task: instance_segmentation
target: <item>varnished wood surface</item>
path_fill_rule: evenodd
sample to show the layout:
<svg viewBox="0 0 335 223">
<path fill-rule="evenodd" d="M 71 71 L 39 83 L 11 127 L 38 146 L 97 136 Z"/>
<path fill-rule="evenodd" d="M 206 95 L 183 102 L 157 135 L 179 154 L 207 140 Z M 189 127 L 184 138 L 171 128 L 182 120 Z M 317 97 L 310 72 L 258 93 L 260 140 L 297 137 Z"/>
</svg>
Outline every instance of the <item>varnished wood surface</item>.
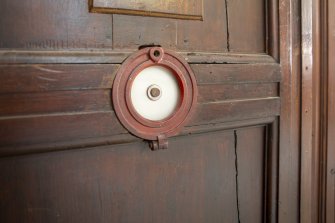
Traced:
<svg viewBox="0 0 335 223">
<path fill-rule="evenodd" d="M 81 112 L 104 111 L 111 111 L 110 90 L 87 90 L 83 91 L 79 90 L 73 90 L 71 91 L 60 91 L 40 93 L 18 93 L 0 94 L 0 116 L 15 116 L 31 114 L 61 113 L 68 112 Z"/>
<path fill-rule="evenodd" d="M 216 102 L 224 100 L 230 100 L 247 99 L 267 97 L 278 97 L 279 88 L 278 83 L 264 83 L 246 84 L 242 83 L 240 84 L 231 85 L 229 84 L 211 84 L 210 86 L 206 85 L 200 85 L 198 89 L 199 93 L 198 101 L 199 103 L 210 102 Z"/>
<path fill-rule="evenodd" d="M 113 36 L 112 27 L 112 16 L 98 14 L 88 13 L 88 0 L 74 0 L 70 1 L 66 0 L 55 1 L 51 0 L 40 1 L 36 0 L 31 1 L 9 0 L 2 0 L 0 3 L 0 12 L 1 16 L 0 25 L 0 48 L 15 49 L 15 48 L 32 49 L 38 50 L 53 49 L 94 48 L 112 48 L 113 44 L 112 40 Z"/>
<path fill-rule="evenodd" d="M 27 145 L 34 152 L 33 145 L 58 143 L 62 147 L 75 142 L 79 145 L 84 143 L 87 138 L 94 139 L 100 139 L 108 136 L 113 137 L 126 133 L 113 112 L 111 92 L 112 83 L 119 65 L 108 64 L 102 65 L 71 65 L 1 65 L 0 73 L 4 80 L 0 83 L 1 127 L 0 132 L 1 138 L 0 142 L 2 154 L 9 155 L 7 147 Z M 196 112 L 188 126 L 204 125 L 227 122 L 272 117 L 279 115 L 280 103 L 278 88 L 280 81 L 280 68 L 277 64 L 225 65 L 204 65 L 196 64 L 191 66 L 195 73 L 199 87 L 199 101 Z M 17 154 L 15 148 L 12 154 Z"/>
<path fill-rule="evenodd" d="M 294 223 L 300 221 L 300 204 L 299 200 L 300 192 L 300 129 L 301 124 L 300 119 L 301 115 L 300 110 L 301 90 L 301 42 L 301 38 L 300 34 L 301 30 L 300 17 L 300 1 L 293 1 L 279 0 L 279 6 L 280 60 L 282 71 L 282 81 L 280 94 L 282 103 L 281 104 L 280 128 L 279 169 L 279 189 L 278 218 L 278 222 L 290 222 Z"/>
<path fill-rule="evenodd" d="M 114 32 L 113 39 L 113 48 L 118 50 L 123 49 L 138 49 L 142 45 L 161 45 L 167 48 L 176 49 L 176 35 L 177 29 L 175 20 L 163 19 L 159 18 L 141 17 L 135 17 L 124 15 L 113 15 L 113 28 Z"/>
<path fill-rule="evenodd" d="M 204 2 L 204 21 L 181 21 L 174 19 L 163 19 L 146 17 L 89 13 L 88 0 L 61 0 L 57 1 L 47 0 L 40 3 L 38 0 L 23 3 L 19 0 L 3 0 L 0 4 L 0 13 L 3 17 L 0 21 L 0 49 L 9 49 L 50 50 L 85 49 L 137 49 L 140 45 L 156 44 L 181 51 L 228 52 L 230 44 L 233 52 L 250 53 L 266 53 L 265 47 L 266 43 L 266 16 L 272 17 L 266 14 L 264 1 L 253 2 L 249 1 L 247 6 L 244 1 L 214 0 Z"/>
<path fill-rule="evenodd" d="M 187 221 L 202 222 L 206 219 L 212 222 L 222 222 L 224 219 L 234 223 L 238 218 L 236 201 L 234 136 L 232 131 L 172 139 L 168 150 L 153 152 L 148 149 L 146 143 L 138 143 L 116 146 L 93 148 L 86 150 L 53 153 L 15 158 L 2 159 L 0 178 L 4 188 L 16 187 L 17 193 L 8 193 L 1 189 L 1 222 L 91 222 L 95 221 L 104 222 L 183 222 Z M 205 146 L 201 143 L 209 137 L 213 140 Z"/>
<path fill-rule="evenodd" d="M 266 185 L 264 181 L 266 179 L 262 170 L 265 168 L 266 154 L 264 150 L 266 141 L 264 141 L 265 131 L 265 127 L 261 127 L 257 128 L 248 128 L 236 131 L 236 136 L 237 140 L 236 144 L 237 170 L 237 178 L 238 186 L 237 184 L 240 218 L 240 222 L 264 222 L 264 212 L 263 207 L 264 197 L 264 186 Z M 247 184 L 242 182 L 250 182 Z"/>
<path fill-rule="evenodd" d="M 302 78 L 301 117 L 301 121 L 302 125 L 301 130 L 301 180 L 301 222 L 311 223 L 316 222 L 321 222 L 319 216 L 319 200 L 321 192 L 320 183 L 320 165 L 319 158 L 322 150 L 321 141 L 320 123 L 322 110 L 320 106 L 321 94 L 322 89 L 327 86 L 321 86 L 322 75 L 321 70 L 321 35 L 320 23 L 321 17 L 320 1 L 302 1 L 302 46 Z"/>
<path fill-rule="evenodd" d="M 264 23 L 265 19 L 265 1 L 261 0 L 247 0 L 241 1 L 227 0 L 228 25 L 229 33 L 229 50 L 232 52 L 265 52 L 265 47 L 266 27 Z M 240 6 L 243 1 L 243 7 Z M 239 25 L 236 24 L 238 20 Z"/>
<path fill-rule="evenodd" d="M 227 34 L 228 32 L 227 17 L 225 13 L 226 9 L 225 1 L 214 1 L 212 0 L 204 4 L 204 21 L 176 21 L 176 45 L 178 49 L 185 51 L 198 51 L 221 52 L 228 52 L 228 38 Z"/>
<path fill-rule="evenodd" d="M 298 21 L 298 2 L 286 0 L 250 1 L 211 0 L 204 4 L 204 21 L 183 21 L 172 19 L 89 13 L 87 0 L 33 1 L 5 0 L 0 2 L 0 64 L 0 73 L 3 78 L 0 84 L 0 105 L 7 105 L 0 108 L 0 177 L 1 185 L 0 216 L 1 222 L 90 222 L 94 221 L 139 222 L 275 222 L 296 223 L 299 217 L 299 153 L 297 149 L 299 118 L 299 106 L 298 59 L 300 51 Z M 126 57 L 143 45 L 159 45 L 180 52 L 193 67 L 199 86 L 199 103 L 194 117 L 178 136 L 169 139 L 171 150 L 150 152 L 147 143 L 129 134 L 118 121 L 113 112 L 110 92 L 115 72 Z M 280 115 L 280 135 L 276 122 Z M 277 136 L 281 135 L 279 151 Z M 278 50 L 280 41 L 280 61 Z"/>
<path fill-rule="evenodd" d="M 0 93 L 29 93 L 61 91 L 82 90 L 96 90 L 111 89 L 115 74 L 120 65 L 81 64 L 79 65 L 74 64 L 68 65 L 41 65 L 38 64 L 34 65 L 0 65 L 0 74 L 3 79 L 0 83 Z"/>
<path fill-rule="evenodd" d="M 224 221 L 233 222 L 248 220 L 254 222 L 259 222 L 263 217 L 263 208 L 262 204 L 264 173 L 265 145 L 263 144 L 264 126 L 235 131 L 231 130 L 190 136 L 179 137 L 171 140 L 168 150 L 153 152 L 147 149 L 147 145 L 142 142 L 116 146 L 99 147 L 86 150 L 78 150 L 19 157 L 2 158 L 0 164 L 1 170 L 0 179 L 5 190 L 1 190 L 0 211 L 0 222 L 90 222 L 94 221 L 107 222 L 181 222 L 189 221 L 196 222 L 220 222 Z M 243 183 L 252 176 L 251 184 Z M 17 193 L 7 193 L 14 187 Z M 244 144 L 249 141 L 253 137 L 253 144 Z M 256 200 L 247 197 L 252 195 Z"/>
<path fill-rule="evenodd" d="M 317 176 L 319 180 L 318 191 L 314 191 L 313 195 L 317 195 L 319 199 L 319 206 L 318 210 L 313 213 L 318 213 L 318 216 L 321 221 L 325 221 L 326 217 L 327 187 L 327 177 L 328 171 L 327 162 L 323 161 L 327 159 L 328 153 L 328 141 L 328 90 L 329 82 L 328 78 L 329 73 L 328 67 L 330 62 L 329 58 L 328 43 L 329 34 L 328 33 L 328 19 L 332 17 L 328 17 L 328 1 L 321 1 L 320 4 L 320 18 L 319 22 L 320 26 L 319 38 L 320 42 L 320 82 L 321 89 L 320 94 L 320 148 L 319 158 L 319 173 Z"/>
<path fill-rule="evenodd" d="M 335 70 L 333 61 L 335 57 L 334 36 L 333 34 L 335 29 L 333 10 L 335 9 L 335 4 L 331 1 L 323 1 L 311 0 L 303 2 L 302 7 L 303 16 L 302 25 L 303 34 L 302 39 L 303 45 L 302 96 L 302 154 L 301 158 L 302 162 L 301 191 L 301 222 L 334 222 L 335 218 L 334 211 L 335 204 L 334 193 L 334 125 L 335 121 L 334 116 L 334 70 Z"/>
<path fill-rule="evenodd" d="M 335 130 L 335 79 L 334 75 L 335 71 L 335 66 L 334 62 L 335 56 L 335 38 L 334 34 L 335 30 L 335 24 L 333 11 L 335 10 L 335 3 L 332 1 L 328 1 L 328 13 L 329 17 L 328 24 L 328 61 L 328 107 L 328 119 L 327 144 L 328 148 L 327 155 L 326 183 L 327 181 L 326 192 L 326 223 L 335 222 L 335 215 L 334 211 L 335 207 L 335 192 L 334 188 L 335 184 L 335 139 L 334 140 Z"/>
<path fill-rule="evenodd" d="M 73 50 L 69 51 L 63 50 L 59 51 L 31 50 L 4 50 L 0 50 L 0 62 L 3 64 L 60 64 L 58 63 L 67 64 L 90 64 L 94 63 L 99 64 L 120 64 L 129 56 L 136 51 L 135 49 L 131 50 L 89 50 Z M 274 63 L 276 62 L 273 57 L 265 54 L 246 54 L 236 53 L 194 52 L 178 52 L 183 56 L 188 63 L 195 64 L 233 64 L 266 63 Z"/>
</svg>

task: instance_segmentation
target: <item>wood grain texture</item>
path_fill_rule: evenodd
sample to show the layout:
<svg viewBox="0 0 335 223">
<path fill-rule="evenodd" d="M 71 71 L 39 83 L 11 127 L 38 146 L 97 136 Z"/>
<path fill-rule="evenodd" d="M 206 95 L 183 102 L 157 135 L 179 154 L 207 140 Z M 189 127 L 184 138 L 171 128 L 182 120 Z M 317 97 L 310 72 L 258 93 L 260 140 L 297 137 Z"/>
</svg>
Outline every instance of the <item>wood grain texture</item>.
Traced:
<svg viewBox="0 0 335 223">
<path fill-rule="evenodd" d="M 1 159 L 0 166 L 0 179 L 2 183 L 0 193 L 0 218 L 1 222 L 92 222 L 96 221 L 105 222 L 216 222 L 237 222 L 238 217 L 236 199 L 234 138 L 233 131 L 220 132 L 171 139 L 169 149 L 157 152 L 149 151 L 145 143 L 137 143 L 80 150 Z M 249 153 L 244 149 L 241 153 Z"/>
<path fill-rule="evenodd" d="M 196 64 L 191 66 L 195 73 L 197 80 L 199 84 L 208 84 L 231 83 L 262 83 L 281 82 L 281 72 L 280 65 L 274 63 L 272 64 L 256 64 L 228 64 L 224 65 L 212 64 L 205 65 L 201 64 Z"/>
<path fill-rule="evenodd" d="M 275 60 L 279 62 L 280 52 L 280 43 L 279 38 L 280 40 L 279 15 L 279 0 L 270 0 L 266 2 L 265 6 L 266 5 L 265 9 L 266 13 L 266 41 L 265 39 L 266 47 L 266 52 L 267 54 L 272 56 Z"/>
<path fill-rule="evenodd" d="M 199 103 L 210 102 L 216 102 L 226 100 L 247 99 L 267 97 L 279 97 L 279 88 L 277 83 L 266 83 L 262 84 L 256 83 L 258 84 L 214 84 L 200 85 L 198 88 L 199 93 L 198 100 Z"/>
<path fill-rule="evenodd" d="M 0 3 L 3 17 L 0 23 L 0 49 L 9 49 L 52 50 L 81 49 L 108 49 L 112 50 L 114 45 L 117 49 L 132 49 L 136 46 L 155 44 L 183 51 L 227 52 L 258 53 L 266 53 L 266 25 L 268 20 L 263 1 L 252 2 L 211 0 L 202 5 L 202 0 L 179 1 L 177 6 L 175 0 L 161 1 L 150 4 L 146 1 L 134 3 L 130 3 L 126 1 L 119 1 L 114 5 L 111 0 L 94 0 L 91 5 L 95 4 L 102 12 L 109 7 L 120 5 L 120 7 L 130 6 L 125 13 L 137 12 L 133 8 L 140 8 L 139 15 L 147 10 L 151 11 L 145 15 L 164 16 L 164 12 L 157 15 L 151 7 L 167 10 L 179 9 L 181 18 L 192 10 L 197 12 L 196 19 L 201 19 L 200 13 L 204 12 L 204 21 L 181 21 L 170 19 L 148 18 L 88 13 L 88 2 L 81 0 L 68 1 L 64 0 L 55 2 L 50 0 L 42 2 L 35 0 L 21 4 L 18 0 L 10 1 L 6 0 Z M 120 31 L 124 34 L 124 38 L 120 37 Z M 11 22 L 17 24 L 12 27 Z M 168 13 L 165 15 L 173 15 Z"/>
<path fill-rule="evenodd" d="M 321 72 L 321 59 L 320 55 L 321 51 L 320 29 L 319 24 L 321 8 L 320 7 L 320 1 L 303 1 L 301 6 L 302 26 L 301 40 L 302 44 L 301 63 L 302 70 L 301 87 L 301 146 L 301 205 L 301 222 L 311 223 L 319 221 L 319 199 L 320 194 L 319 181 L 320 165 L 319 161 L 321 148 L 320 137 L 320 120 L 321 116 L 320 97 L 322 86 L 320 85 L 322 76 Z"/>
<path fill-rule="evenodd" d="M 1 154 L 5 155 L 43 151 L 42 144 L 46 150 L 61 148 L 72 148 L 76 145 L 98 144 L 115 141 L 122 134 L 127 132 L 121 125 L 112 110 L 111 89 L 116 70 L 120 65 L 100 64 L 77 65 L 2 65 L 0 71 L 4 81 L 0 83 L 0 112 L 2 116 L 0 120 L 0 139 Z M 196 64 L 191 66 L 195 73 L 199 86 L 199 102 L 196 113 L 187 126 L 194 126 L 273 117 L 279 115 L 280 103 L 278 92 L 278 83 L 280 79 L 280 69 L 278 65 L 269 64 L 219 65 Z"/>
<path fill-rule="evenodd" d="M 113 39 L 113 43 L 114 49 L 137 49 L 143 45 L 160 45 L 166 48 L 176 49 L 176 36 L 177 34 L 176 21 L 167 19 L 144 17 L 135 17 L 123 15 L 113 15 L 113 28 L 114 32 Z"/>
<path fill-rule="evenodd" d="M 264 183 L 265 163 L 266 159 L 265 155 L 267 154 L 265 151 L 266 147 L 264 138 L 265 134 L 265 129 L 263 125 L 259 127 L 255 127 L 237 130 L 236 133 L 236 151 L 237 183 L 238 196 L 239 204 L 240 222 L 264 222 L 263 218 L 264 214 L 264 208 L 263 204 L 264 198 Z M 243 182 L 248 182 L 247 184 Z"/>
<path fill-rule="evenodd" d="M 0 155 L 10 155 L 8 148 L 15 146 L 25 145 L 30 146 L 32 152 L 36 151 L 32 145 L 45 144 L 49 143 L 53 144 L 57 142 L 64 147 L 64 143 L 71 145 L 71 141 L 77 141 L 78 144 L 85 144 L 85 139 L 94 138 L 110 137 L 112 139 L 113 137 L 127 132 L 121 125 L 113 112 L 98 112 L 62 113 L 47 114 L 49 115 L 14 116 L 4 117 L 0 119 L 1 126 L 0 131 L 1 140 L 0 143 Z M 214 103 L 199 104 L 196 113 L 188 124 L 188 126 L 193 126 L 229 122 L 243 120 L 271 117 L 279 115 L 280 107 L 280 101 L 276 98 L 268 98 L 270 99 L 248 100 Z M 12 154 L 17 154 L 17 150 L 13 149 Z M 27 153 L 29 150 L 20 149 Z M 79 142 L 83 139 L 83 143 Z"/>
<path fill-rule="evenodd" d="M 321 92 L 320 90 L 320 143 L 319 164 L 320 170 L 318 175 L 317 175 L 319 183 L 317 193 L 314 192 L 313 195 L 317 195 L 319 199 L 318 206 L 319 204 L 318 215 L 320 220 L 324 222 L 326 218 L 327 186 L 327 180 L 328 170 L 327 163 L 323 160 L 327 160 L 328 152 L 328 141 L 328 104 L 329 72 L 328 74 L 329 68 L 328 68 L 330 61 L 329 59 L 328 42 L 329 35 L 328 30 L 328 21 L 329 17 L 328 6 L 328 1 L 321 1 L 320 4 L 320 18 L 319 22 L 320 26 L 320 32 L 317 33 L 320 35 L 320 85 Z"/>
<path fill-rule="evenodd" d="M 278 222 L 296 223 L 300 221 L 300 204 L 298 199 L 300 192 L 300 148 L 300 128 L 301 124 L 300 119 L 301 81 L 301 69 L 301 48 L 300 37 L 301 25 L 299 20 L 300 16 L 300 1 L 295 1 L 279 0 L 279 6 L 280 47 L 280 62 L 282 70 L 282 82 L 280 95 L 282 100 L 280 121 L 279 164 L 279 187 Z"/>
<path fill-rule="evenodd" d="M 42 92 L 53 91 L 76 90 L 101 89 L 110 89 L 112 85 L 114 77 L 119 65 L 106 65 L 92 64 L 74 65 L 76 64 L 68 65 L 41 65 L 37 64 L 35 65 L 0 65 L 0 75 L 2 79 L 0 83 L 0 93 L 21 93 Z"/>
<path fill-rule="evenodd" d="M 182 19 L 187 19 L 202 20 L 203 4 L 202 0 L 188 0 L 184 1 L 172 0 L 142 0 L 138 1 L 126 0 L 89 0 L 90 7 L 90 11 L 95 12 L 120 14 L 133 15 L 152 16 L 157 17 L 164 17 Z"/>
<path fill-rule="evenodd" d="M 20 93 L 0 94 L 0 116 L 15 116 L 20 115 L 41 114 L 54 113 L 77 112 L 102 111 L 110 111 L 112 110 L 110 90 L 88 90 L 82 91 L 74 90 L 72 91 L 55 91 L 40 93 Z"/>
<path fill-rule="evenodd" d="M 227 52 L 227 22 L 225 14 L 225 6 L 224 1 L 218 0 L 211 0 L 205 2 L 204 7 L 204 21 L 177 21 L 177 33 L 176 40 L 177 48 L 181 50 L 192 51 L 223 52 Z"/>
<path fill-rule="evenodd" d="M 335 222 L 335 215 L 334 211 L 335 207 L 335 159 L 335 141 L 334 137 L 335 133 L 335 79 L 334 75 L 335 71 L 335 66 L 334 62 L 335 54 L 335 24 L 333 10 L 335 10 L 335 3 L 331 1 L 328 1 L 328 49 L 328 84 L 328 119 L 327 144 L 328 148 L 327 159 L 327 166 L 326 175 L 327 179 L 326 194 L 326 222 Z"/>
<path fill-rule="evenodd" d="M 144 141 L 128 133 L 124 133 L 116 135 L 99 137 L 91 138 L 78 139 L 74 139 L 70 141 L 61 141 L 40 143 L 30 144 L 14 144 L 1 147 L 0 152 L 0 157 L 7 157 L 11 156 L 32 154 L 39 153 L 44 153 L 57 151 L 72 150 L 80 148 L 86 148 L 110 145 L 119 145 L 127 143 L 141 142 Z M 268 125 L 276 121 L 276 117 L 264 117 L 266 118 L 251 119 L 219 123 L 211 124 L 200 125 L 186 126 L 180 133 L 177 137 L 182 136 L 187 136 L 193 134 L 207 133 L 209 132 L 227 130 L 237 128 L 254 126 L 263 125 Z M 276 210 L 277 199 L 272 199 L 272 197 L 277 198 L 271 195 L 269 203 L 272 204 L 268 206 L 272 209 Z M 273 133 L 273 138 L 277 137 L 277 133 L 275 130 Z M 276 145 L 277 140 L 273 140 L 273 144 Z M 271 190 L 273 194 L 276 194 L 276 190 Z M 276 181 L 270 185 L 277 185 Z M 276 215 L 270 215 L 275 217 Z M 272 133 L 270 135 L 272 138 Z M 273 179 L 277 179 L 276 177 Z"/>
<path fill-rule="evenodd" d="M 73 64 L 69 65 L 65 64 L 43 65 L 33 64 L 35 65 L 0 65 L 0 74 L 3 79 L 0 83 L 0 93 L 27 92 L 43 92 L 50 91 L 73 90 L 104 89 L 110 89 L 112 85 L 116 72 L 120 65 L 106 64 Z M 191 64 L 191 67 L 194 72 L 199 85 L 222 84 L 255 84 L 276 83 L 281 82 L 281 70 L 280 65 L 272 63 L 259 63 L 255 64 Z"/>
<path fill-rule="evenodd" d="M 0 52 L 0 63 L 5 64 L 82 64 L 120 64 L 129 56 L 136 51 L 135 49 L 125 50 L 96 50 L 98 49 L 90 50 L 75 50 L 67 51 L 63 50 L 57 51 L 42 51 L 20 50 L 6 50 L 2 49 Z M 196 52 L 178 52 L 184 57 L 186 61 L 192 64 L 242 64 L 263 63 L 272 64 L 276 62 L 271 56 L 264 54 L 250 54 L 228 53 L 197 52 Z"/>
<path fill-rule="evenodd" d="M 280 99 L 275 97 L 273 98 L 265 98 L 245 100 L 228 101 L 216 102 L 212 102 L 201 104 L 199 104 L 195 114 L 191 121 L 190 125 L 196 125 L 208 123 L 216 123 L 232 121 L 249 119 L 256 118 L 269 117 L 278 116 L 280 113 Z"/>
<path fill-rule="evenodd" d="M 0 48 L 14 48 L 41 50 L 45 50 L 50 49 L 54 50 L 80 48 L 112 48 L 112 15 L 88 14 L 88 2 L 85 0 L 57 0 L 59 1 L 47 0 L 43 1 L 37 0 L 28 1 L 12 0 L 4 0 L 0 2 L 0 13 L 3 17 L 0 21 Z"/>
<path fill-rule="evenodd" d="M 115 114 L 112 112 L 92 112 L 82 113 L 75 112 L 77 113 L 67 113 L 65 114 L 57 113 L 46 115 L 16 116 L 8 117 L 10 118 L 2 117 L 0 120 L 1 126 L 0 130 L 1 142 L 1 147 L 6 147 L 7 145 L 34 144 L 50 142 L 50 143 L 59 142 L 74 141 L 80 139 L 96 138 L 100 137 L 113 135 L 127 132 L 117 120 Z"/>
<path fill-rule="evenodd" d="M 265 7 L 266 1 L 260 0 L 226 0 L 227 2 L 228 25 L 229 35 L 229 51 L 261 53 L 265 53 L 266 39 L 265 41 L 266 33 L 266 14 Z"/>
<path fill-rule="evenodd" d="M 0 12 L 4 19 L 0 21 L 0 75 L 2 79 L 0 85 L 0 222 L 200 222 L 297 222 L 298 212 L 298 156 L 293 146 L 295 138 L 288 135 L 296 132 L 293 112 L 297 103 L 292 96 L 296 86 L 292 76 L 298 70 L 291 70 L 294 56 L 290 51 L 293 47 L 289 38 L 295 37 L 289 28 L 296 17 L 291 17 L 291 1 L 280 0 L 281 36 L 281 64 L 277 64 L 273 54 L 267 55 L 266 41 L 279 44 L 273 36 L 267 34 L 266 2 L 258 0 L 250 1 L 208 0 L 204 5 L 204 21 L 180 21 L 172 19 L 89 13 L 87 0 L 71 0 L 50 1 L 33 0 L 26 2 L 5 0 L 0 3 Z M 148 147 L 148 143 L 132 135 L 121 125 L 113 111 L 110 91 L 117 70 L 125 59 L 140 47 L 153 44 L 172 49 L 180 53 L 189 62 L 198 82 L 199 98 L 196 113 L 180 134 L 169 139 L 169 149 L 153 152 Z M 280 135 L 286 137 L 281 142 L 279 157 L 276 148 L 278 135 L 276 121 L 282 113 Z M 277 160 L 280 160 L 279 183 L 278 178 Z"/>
<path fill-rule="evenodd" d="M 279 143 L 279 129 L 278 125 L 279 119 L 278 116 L 272 123 L 266 126 L 266 135 L 265 137 L 266 141 L 266 145 L 265 155 L 266 159 L 265 164 L 265 180 L 266 184 L 265 197 L 265 205 L 264 207 L 266 211 L 265 222 L 278 222 L 279 193 L 280 189 L 279 184 L 279 176 L 280 172 L 279 165 L 279 158 L 280 154 L 278 141 Z"/>
</svg>

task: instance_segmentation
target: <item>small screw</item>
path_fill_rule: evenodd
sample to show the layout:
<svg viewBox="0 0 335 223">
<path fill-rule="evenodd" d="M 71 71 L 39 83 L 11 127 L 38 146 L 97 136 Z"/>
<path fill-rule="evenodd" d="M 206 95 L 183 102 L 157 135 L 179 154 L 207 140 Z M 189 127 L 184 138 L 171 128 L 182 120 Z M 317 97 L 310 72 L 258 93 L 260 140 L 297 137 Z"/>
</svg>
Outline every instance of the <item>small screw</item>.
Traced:
<svg viewBox="0 0 335 223">
<path fill-rule="evenodd" d="M 160 98 L 162 94 L 160 87 L 157 85 L 153 85 L 149 86 L 149 87 L 147 91 L 147 94 L 150 100 L 155 101 L 159 99 L 160 99 Z"/>
<path fill-rule="evenodd" d="M 154 52 L 154 56 L 157 57 L 161 56 L 160 55 L 160 51 L 159 50 L 155 50 Z"/>
<path fill-rule="evenodd" d="M 155 98 L 159 96 L 160 94 L 160 90 L 157 88 L 152 88 L 150 91 L 151 96 Z"/>
</svg>

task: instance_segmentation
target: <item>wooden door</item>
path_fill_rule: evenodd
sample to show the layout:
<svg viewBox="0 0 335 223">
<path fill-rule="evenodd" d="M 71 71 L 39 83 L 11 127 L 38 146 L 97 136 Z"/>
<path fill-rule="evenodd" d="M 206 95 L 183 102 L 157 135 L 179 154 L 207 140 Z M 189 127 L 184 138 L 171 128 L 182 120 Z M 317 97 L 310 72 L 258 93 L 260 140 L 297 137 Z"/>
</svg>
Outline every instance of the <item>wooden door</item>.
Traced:
<svg viewBox="0 0 335 223">
<path fill-rule="evenodd" d="M 335 216 L 334 211 L 335 205 L 334 176 L 335 172 L 334 166 L 335 162 L 334 155 L 334 147 L 335 143 L 334 138 L 335 115 L 334 111 L 335 95 L 335 81 L 334 76 L 335 68 L 334 64 L 335 54 L 334 36 L 335 30 L 335 15 L 332 13 L 335 9 L 335 2 L 326 0 L 307 0 L 302 5 L 302 29 L 303 33 L 302 40 L 302 67 L 304 68 L 302 72 L 302 134 L 301 173 L 301 222 L 335 222 Z"/>
<path fill-rule="evenodd" d="M 294 112 L 296 108 L 292 96 L 294 81 L 292 67 L 292 30 L 296 25 L 290 16 L 295 15 L 295 6 L 284 0 L 280 1 L 281 9 L 277 0 L 211 0 L 203 2 L 203 21 L 178 18 L 160 18 L 88 12 L 88 0 L 33 0 L 29 1 L 11 0 L 1 0 L 0 5 L 0 78 L 0 222 L 241 222 L 298 222 L 298 192 L 295 188 L 298 184 L 298 157 L 289 132 L 295 132 Z M 178 52 L 187 60 L 196 76 L 199 91 L 198 102 L 195 114 L 179 135 L 169 139 L 168 150 L 151 151 L 145 141 L 131 135 L 120 123 L 113 111 L 111 89 L 116 72 L 126 57 L 145 45 L 158 45 Z M 279 125 L 282 133 L 279 138 Z"/>
<path fill-rule="evenodd" d="M 335 36 L 334 34 L 335 30 L 335 15 L 332 13 L 335 9 L 335 3 L 329 0 L 328 7 L 328 16 L 329 14 L 328 23 L 328 31 L 329 35 L 327 37 L 329 46 L 328 59 L 328 93 L 327 91 L 328 97 L 326 97 L 328 100 L 327 125 L 327 136 L 325 137 L 327 141 L 326 163 L 325 175 L 326 191 L 324 199 L 325 205 L 326 222 L 335 222 L 335 216 L 334 212 L 335 206 L 335 193 L 334 189 L 335 183 L 335 160 L 334 156 L 335 150 L 335 143 L 334 139 L 335 129 L 334 130 L 335 122 L 335 80 L 334 78 L 335 66 L 333 62 L 335 58 L 335 44 L 334 46 Z"/>
</svg>

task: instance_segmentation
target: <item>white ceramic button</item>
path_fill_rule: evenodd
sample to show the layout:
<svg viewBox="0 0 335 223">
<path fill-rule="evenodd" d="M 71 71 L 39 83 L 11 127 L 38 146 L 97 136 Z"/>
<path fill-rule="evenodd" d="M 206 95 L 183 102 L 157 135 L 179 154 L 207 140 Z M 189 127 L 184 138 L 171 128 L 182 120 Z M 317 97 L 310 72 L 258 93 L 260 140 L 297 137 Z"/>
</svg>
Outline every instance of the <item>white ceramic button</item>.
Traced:
<svg viewBox="0 0 335 223">
<path fill-rule="evenodd" d="M 136 112 L 144 118 L 150 120 L 155 121 L 159 121 L 167 118 L 172 115 L 178 106 L 180 99 L 180 91 L 177 79 L 172 72 L 168 69 L 162 66 L 151 66 L 141 71 L 135 78 L 132 85 L 131 90 L 131 101 Z"/>
<path fill-rule="evenodd" d="M 161 95 L 162 90 L 161 90 L 160 86 L 154 84 L 150 86 L 149 86 L 147 90 L 147 96 L 148 96 L 150 100 L 155 101 L 160 99 L 162 94 Z"/>
</svg>

